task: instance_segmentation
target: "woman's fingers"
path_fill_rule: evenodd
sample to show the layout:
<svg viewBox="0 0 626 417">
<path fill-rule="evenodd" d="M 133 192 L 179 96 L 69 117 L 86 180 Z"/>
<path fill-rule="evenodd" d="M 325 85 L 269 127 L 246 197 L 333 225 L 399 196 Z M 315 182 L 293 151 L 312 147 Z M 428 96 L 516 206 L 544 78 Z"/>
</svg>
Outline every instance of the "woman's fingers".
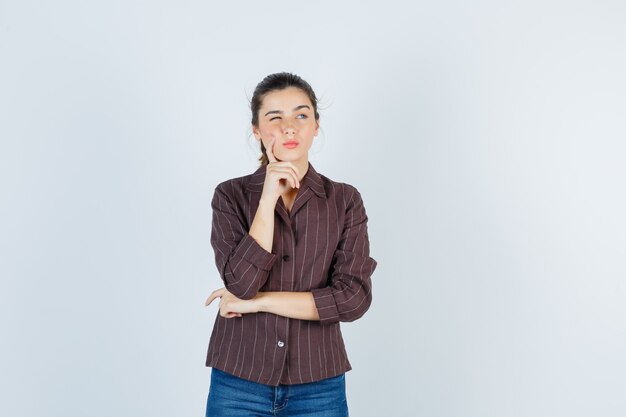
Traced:
<svg viewBox="0 0 626 417">
<path fill-rule="evenodd" d="M 276 138 L 272 138 L 268 148 L 266 148 L 266 152 L 270 163 L 277 163 L 284 164 L 290 167 L 296 171 L 296 178 L 300 178 L 300 173 L 297 167 L 292 162 L 286 161 L 278 161 L 275 156 L 273 152 L 273 149 L 276 142 Z"/>
<path fill-rule="evenodd" d="M 300 177 L 300 172 L 297 166 L 293 163 L 289 161 L 283 161 L 277 166 L 282 166 L 287 167 L 293 170 L 294 171 L 294 175 L 298 178 Z"/>
<path fill-rule="evenodd" d="M 269 162 L 272 163 L 277 162 L 277 160 L 275 156 L 274 157 L 273 149 L 274 145 L 276 142 L 276 138 L 272 138 L 270 142 L 268 147 L 266 148 L 266 152 Z"/>
<path fill-rule="evenodd" d="M 278 161 L 274 153 L 274 147 L 279 140 L 273 136 L 266 147 L 266 154 L 269 162 L 266 168 L 267 176 L 267 184 L 274 184 L 271 187 L 272 193 L 277 192 L 281 194 L 291 186 L 291 188 L 300 188 L 300 173 L 297 167 L 292 162 L 286 161 Z M 288 185 L 283 184 L 281 180 L 285 180 Z"/>
<path fill-rule="evenodd" d="M 226 288 L 220 288 L 220 289 L 213 291 L 210 296 L 209 296 L 205 302 L 205 306 L 206 306 L 210 305 L 213 300 L 218 297 L 221 297 L 226 290 Z"/>
<path fill-rule="evenodd" d="M 280 178 L 283 178 L 289 181 L 293 188 L 300 188 L 299 174 L 296 167 L 290 162 L 284 162 L 288 165 L 282 165 L 282 162 L 278 164 L 273 164 L 270 168 L 271 172 L 275 172 L 281 174 Z"/>
<path fill-rule="evenodd" d="M 289 182 L 290 185 L 294 188 L 298 187 L 298 183 L 297 178 L 294 172 L 288 169 L 286 169 L 279 167 L 277 167 L 272 169 L 272 171 L 271 171 L 273 175 L 277 175 L 279 179 L 284 179 Z"/>
<path fill-rule="evenodd" d="M 224 295 L 229 294 L 228 290 L 224 287 L 219 289 L 212 292 L 205 302 L 205 306 L 210 305 L 212 301 L 216 298 L 220 297 L 220 303 L 219 307 L 221 316 L 226 318 L 241 317 L 243 313 L 231 312 L 225 313 L 221 310 L 223 309 L 222 302 Z"/>
</svg>

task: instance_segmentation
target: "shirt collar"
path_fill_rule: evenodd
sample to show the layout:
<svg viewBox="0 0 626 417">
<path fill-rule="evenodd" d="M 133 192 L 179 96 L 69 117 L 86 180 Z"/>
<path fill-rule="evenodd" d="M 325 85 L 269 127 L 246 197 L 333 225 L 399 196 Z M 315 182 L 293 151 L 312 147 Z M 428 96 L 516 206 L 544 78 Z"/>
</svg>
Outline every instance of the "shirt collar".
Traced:
<svg viewBox="0 0 626 417">
<path fill-rule="evenodd" d="M 315 169 L 310 161 L 308 163 L 308 169 L 304 176 L 300 182 L 300 188 L 299 193 L 303 191 L 307 188 L 310 188 L 317 196 L 325 198 L 326 194 L 324 188 L 323 181 L 319 173 Z M 252 175 L 247 185 L 247 189 L 254 192 L 262 192 L 266 174 L 267 165 L 261 165 Z"/>
</svg>

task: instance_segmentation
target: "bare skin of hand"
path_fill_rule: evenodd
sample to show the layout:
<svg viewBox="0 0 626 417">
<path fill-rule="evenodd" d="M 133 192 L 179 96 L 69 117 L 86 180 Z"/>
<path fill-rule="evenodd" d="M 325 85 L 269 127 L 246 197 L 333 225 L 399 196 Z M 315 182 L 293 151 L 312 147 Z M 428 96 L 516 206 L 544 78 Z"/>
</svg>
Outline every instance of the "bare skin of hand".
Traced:
<svg viewBox="0 0 626 417">
<path fill-rule="evenodd" d="M 255 299 L 247 300 L 243 300 L 238 298 L 231 293 L 224 287 L 223 287 L 212 292 L 205 302 L 205 306 L 209 306 L 214 299 L 220 297 L 219 307 L 221 316 L 227 318 L 240 317 L 245 313 L 255 313 L 260 311 Z"/>
<path fill-rule="evenodd" d="M 273 137 L 266 149 L 266 152 L 269 162 L 266 167 L 266 174 L 262 197 L 268 198 L 271 202 L 276 202 L 280 196 L 291 189 L 300 188 L 300 173 L 296 165 L 288 161 L 278 161 L 274 155 L 273 148 L 277 140 Z"/>
</svg>

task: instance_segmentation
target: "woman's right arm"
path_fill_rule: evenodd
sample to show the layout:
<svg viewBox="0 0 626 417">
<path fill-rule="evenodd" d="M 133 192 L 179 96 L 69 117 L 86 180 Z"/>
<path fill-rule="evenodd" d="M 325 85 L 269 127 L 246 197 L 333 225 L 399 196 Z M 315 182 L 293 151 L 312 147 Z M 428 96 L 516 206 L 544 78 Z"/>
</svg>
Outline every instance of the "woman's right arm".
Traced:
<svg viewBox="0 0 626 417">
<path fill-rule="evenodd" d="M 250 228 L 249 233 L 258 243 L 262 247 L 268 252 L 272 251 L 273 242 L 274 220 L 275 216 L 274 216 L 276 201 L 272 201 L 269 199 L 265 199 L 262 197 Z"/>
<path fill-rule="evenodd" d="M 265 210 L 260 207 L 255 218 L 253 227 L 249 231 L 240 215 L 240 211 L 236 209 L 227 192 L 223 189 L 224 185 L 217 185 L 211 202 L 212 212 L 212 221 L 211 242 L 215 255 L 215 262 L 221 278 L 227 290 L 240 299 L 251 299 L 266 282 L 277 255 L 271 253 L 271 246 L 262 246 L 259 241 L 263 242 L 264 228 L 259 227 L 262 222 L 268 223 L 262 214 Z M 266 241 L 263 245 L 267 245 Z"/>
<path fill-rule="evenodd" d="M 276 161 L 270 149 L 273 143 L 267 148 L 270 163 L 266 168 L 266 176 L 262 194 L 253 221 L 248 230 L 223 185 L 217 186 L 211 204 L 213 211 L 211 241 L 215 254 L 217 268 L 227 290 L 238 298 L 246 300 L 252 299 L 266 282 L 277 255 L 271 252 L 273 243 L 275 208 L 277 200 L 287 188 L 299 186 L 299 171 L 291 162 Z"/>
</svg>

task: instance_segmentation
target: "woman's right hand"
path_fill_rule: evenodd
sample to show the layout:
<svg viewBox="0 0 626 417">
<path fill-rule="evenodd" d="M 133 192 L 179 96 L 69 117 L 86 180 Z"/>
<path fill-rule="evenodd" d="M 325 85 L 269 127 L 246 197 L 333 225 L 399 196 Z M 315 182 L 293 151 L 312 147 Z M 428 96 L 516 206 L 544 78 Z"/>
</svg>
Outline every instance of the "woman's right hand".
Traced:
<svg viewBox="0 0 626 417">
<path fill-rule="evenodd" d="M 269 162 L 266 167 L 266 175 L 261 198 L 268 198 L 275 203 L 280 196 L 291 188 L 299 188 L 300 184 L 299 180 L 300 174 L 297 167 L 292 162 L 286 161 L 278 161 L 273 153 L 273 147 L 276 142 L 276 138 L 272 138 L 266 150 Z"/>
</svg>

